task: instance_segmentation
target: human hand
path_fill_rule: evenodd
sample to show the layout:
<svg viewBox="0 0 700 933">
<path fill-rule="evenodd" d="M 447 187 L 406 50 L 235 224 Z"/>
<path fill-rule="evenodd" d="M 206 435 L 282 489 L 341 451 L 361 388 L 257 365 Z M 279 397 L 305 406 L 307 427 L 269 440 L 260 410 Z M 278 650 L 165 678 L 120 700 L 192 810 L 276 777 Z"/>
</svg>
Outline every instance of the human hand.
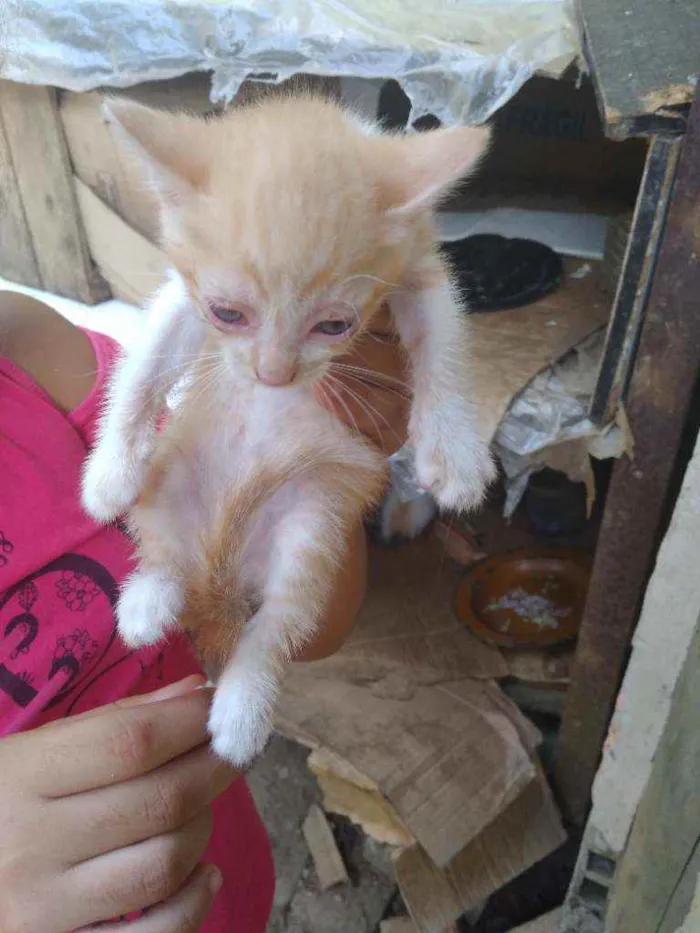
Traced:
<svg viewBox="0 0 700 933">
<path fill-rule="evenodd" d="M 190 677 L 153 694 L 128 699 L 82 715 L 0 740 L 0 897 L 3 933 L 68 933 L 146 908 L 152 908 L 134 923 L 110 925 L 110 930 L 134 933 L 196 933 L 207 914 L 222 880 L 217 868 L 198 865 L 211 833 L 210 804 L 237 776 L 216 758 L 205 744 L 210 691 L 196 689 L 204 678 Z"/>
<path fill-rule="evenodd" d="M 349 425 L 355 427 L 390 456 L 405 443 L 411 398 L 406 357 L 401 346 L 393 335 L 389 311 L 385 308 L 372 323 L 372 330 L 359 338 L 350 352 L 333 364 L 327 381 L 321 383 L 320 399 L 331 406 L 340 419 Z"/>
</svg>

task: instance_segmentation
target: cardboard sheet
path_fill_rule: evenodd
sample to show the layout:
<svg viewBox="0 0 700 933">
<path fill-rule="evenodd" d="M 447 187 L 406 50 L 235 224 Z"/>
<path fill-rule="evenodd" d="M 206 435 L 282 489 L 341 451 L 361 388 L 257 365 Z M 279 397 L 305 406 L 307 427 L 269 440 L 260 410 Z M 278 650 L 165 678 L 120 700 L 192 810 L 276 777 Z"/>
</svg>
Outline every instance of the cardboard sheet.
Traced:
<svg viewBox="0 0 700 933">
<path fill-rule="evenodd" d="M 496 820 L 477 838 L 463 849 L 442 869 L 437 867 L 420 845 L 401 851 L 395 862 L 397 878 L 402 895 L 414 921 L 421 933 L 440 933 L 466 911 L 481 903 L 493 893 L 550 853 L 566 840 L 560 817 L 544 776 L 539 770 L 537 776 Z"/>
<path fill-rule="evenodd" d="M 314 748 L 327 749 L 345 761 L 375 785 L 405 825 L 438 865 L 443 865 L 484 830 L 535 777 L 535 767 L 523 739 L 534 740 L 533 728 L 492 682 L 468 680 L 417 689 L 409 699 L 378 698 L 371 689 L 324 676 L 311 664 L 308 671 L 296 664 L 286 678 L 278 715 L 278 728 L 283 733 Z"/>
</svg>

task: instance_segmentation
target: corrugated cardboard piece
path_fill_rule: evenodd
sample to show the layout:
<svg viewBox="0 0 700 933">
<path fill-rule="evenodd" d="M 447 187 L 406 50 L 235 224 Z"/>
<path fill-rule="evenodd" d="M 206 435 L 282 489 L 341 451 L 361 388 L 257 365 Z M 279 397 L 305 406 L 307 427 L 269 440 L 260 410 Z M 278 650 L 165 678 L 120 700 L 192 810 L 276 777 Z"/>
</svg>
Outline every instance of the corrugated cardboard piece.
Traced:
<svg viewBox="0 0 700 933">
<path fill-rule="evenodd" d="M 539 771 L 537 778 L 475 839 L 461 851 L 442 869 L 438 868 L 419 845 L 400 852 L 396 860 L 396 873 L 403 897 L 414 920 L 422 933 L 442 933 L 445 927 L 471 908 L 481 903 L 491 895 L 551 852 L 566 840 L 560 817 L 546 781 Z"/>
</svg>

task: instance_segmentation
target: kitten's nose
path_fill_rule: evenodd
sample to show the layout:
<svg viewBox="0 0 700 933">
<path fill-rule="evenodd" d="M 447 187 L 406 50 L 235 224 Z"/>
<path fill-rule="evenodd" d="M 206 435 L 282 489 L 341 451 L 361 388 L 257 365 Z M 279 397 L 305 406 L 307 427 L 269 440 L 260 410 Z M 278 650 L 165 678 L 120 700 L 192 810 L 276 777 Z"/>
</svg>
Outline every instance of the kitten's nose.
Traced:
<svg viewBox="0 0 700 933">
<path fill-rule="evenodd" d="M 296 368 L 291 366 L 271 369 L 260 369 L 256 368 L 255 372 L 258 380 L 263 384 L 269 386 L 279 387 L 287 385 L 292 382 L 296 374 Z"/>
</svg>

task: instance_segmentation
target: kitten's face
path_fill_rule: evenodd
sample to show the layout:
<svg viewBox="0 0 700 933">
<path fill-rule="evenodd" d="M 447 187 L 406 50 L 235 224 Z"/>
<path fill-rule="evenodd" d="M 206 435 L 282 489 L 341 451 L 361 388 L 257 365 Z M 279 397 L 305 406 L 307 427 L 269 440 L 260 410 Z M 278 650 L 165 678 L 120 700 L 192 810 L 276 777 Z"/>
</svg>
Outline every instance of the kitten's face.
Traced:
<svg viewBox="0 0 700 933">
<path fill-rule="evenodd" d="M 488 130 L 462 127 L 405 137 L 389 136 L 367 129 L 334 102 L 307 98 L 281 98 L 235 110 L 212 122 L 147 109 L 130 103 L 112 101 L 109 109 L 145 161 L 162 202 L 162 243 L 175 267 L 180 271 L 222 352 L 241 375 L 275 387 L 308 383 L 323 377 L 334 359 L 346 351 L 390 292 L 419 280 L 421 265 L 429 265 L 434 243 L 429 215 L 440 196 L 469 170 L 487 146 Z"/>
<path fill-rule="evenodd" d="M 239 374 L 251 380 L 277 387 L 314 383 L 328 373 L 334 359 L 345 353 L 379 306 L 386 287 L 361 275 L 344 282 L 330 283 L 323 288 L 305 294 L 296 288 L 279 289 L 272 295 L 260 289 L 252 278 L 227 272 L 202 272 L 198 278 L 197 299 L 200 312 L 211 328 L 221 352 Z"/>
</svg>

